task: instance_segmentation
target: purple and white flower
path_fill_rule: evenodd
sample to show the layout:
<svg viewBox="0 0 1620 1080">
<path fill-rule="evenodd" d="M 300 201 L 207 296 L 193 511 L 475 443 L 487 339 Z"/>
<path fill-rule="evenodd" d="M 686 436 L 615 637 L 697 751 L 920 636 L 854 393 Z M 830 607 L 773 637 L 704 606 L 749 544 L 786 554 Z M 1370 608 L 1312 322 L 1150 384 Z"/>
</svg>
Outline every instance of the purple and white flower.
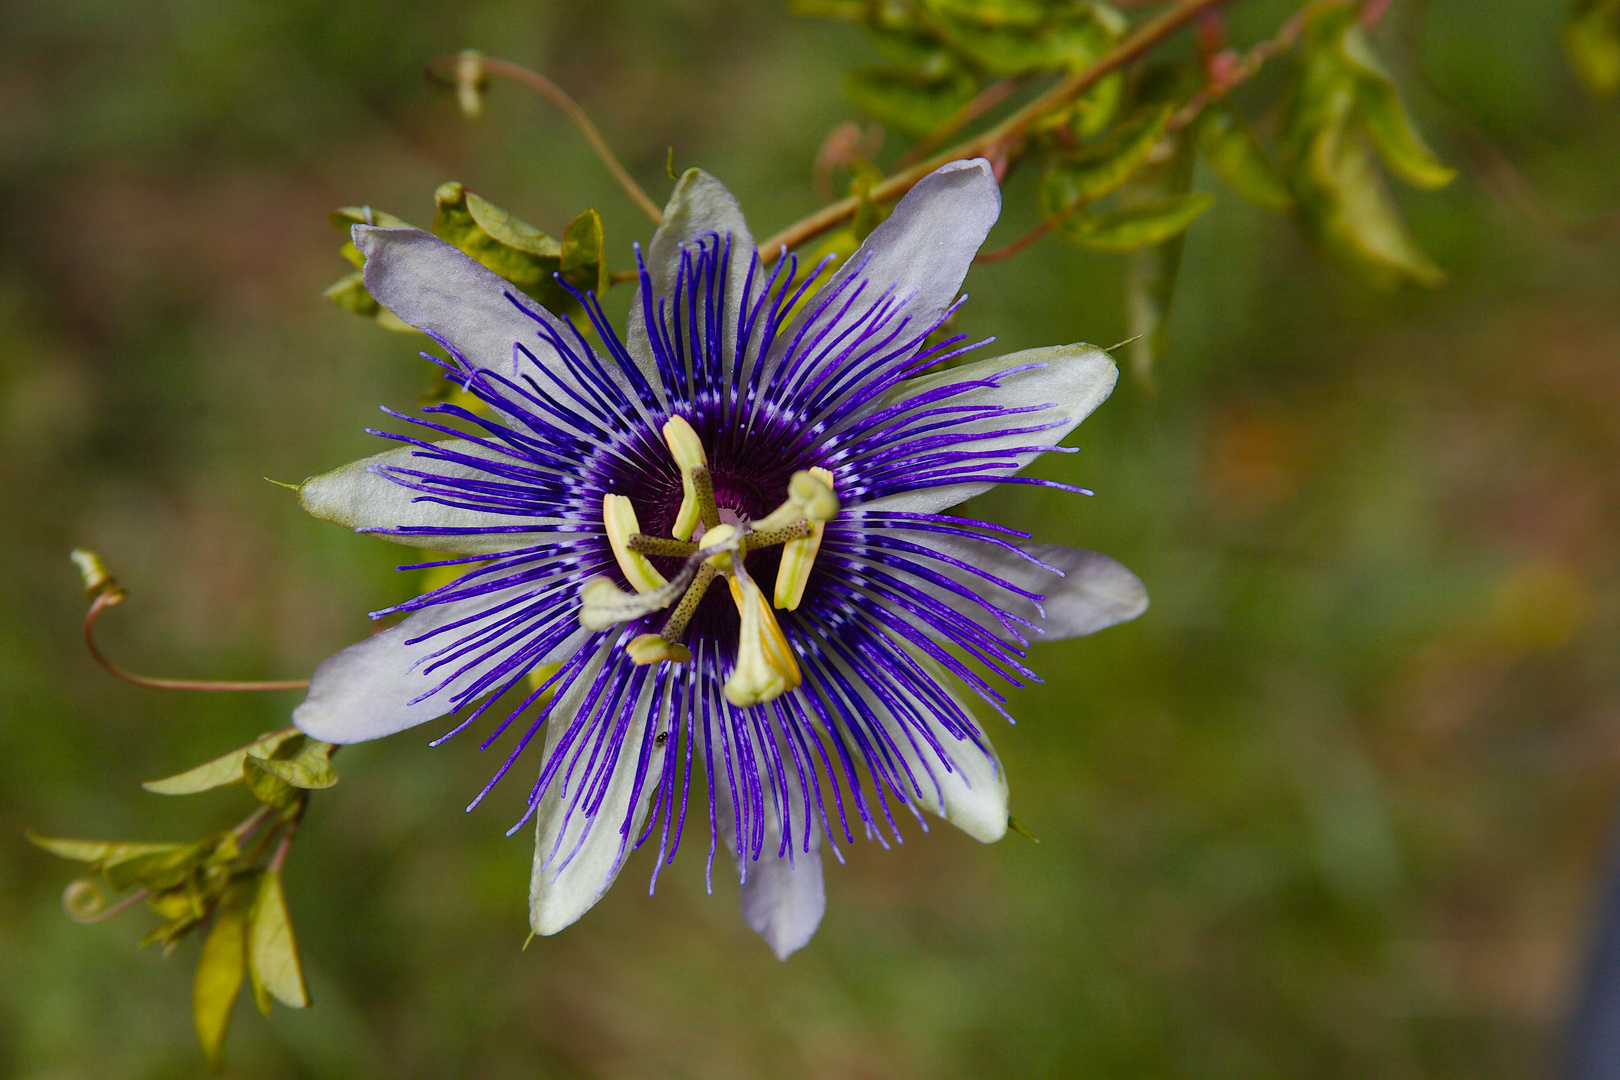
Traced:
<svg viewBox="0 0 1620 1080">
<path fill-rule="evenodd" d="M 633 848 L 656 841 L 654 875 L 673 858 L 694 806 L 711 839 L 728 847 L 740 873 L 743 916 L 781 958 L 808 943 L 824 912 L 821 845 L 895 835 L 897 813 L 930 811 L 987 843 L 1007 831 L 1007 778 L 961 689 L 1004 716 L 1004 698 L 982 672 L 1017 685 L 1036 676 L 1023 663 L 1028 643 L 1089 633 L 1140 614 L 1148 601 L 1139 579 L 1110 558 L 1071 547 L 1027 544 L 1028 534 L 945 512 L 997 483 L 1081 489 L 1017 474 L 1052 449 L 1113 390 L 1118 371 L 1104 352 L 1081 343 L 950 365 L 975 345 L 940 334 L 974 254 L 1000 212 L 999 191 L 986 161 L 955 161 L 922 180 L 819 291 L 809 292 L 790 255 L 764 267 L 733 195 L 698 169 L 683 176 L 640 266 L 640 287 L 622 343 L 591 295 L 579 296 L 600 346 L 446 243 L 414 229 L 355 226 L 367 287 L 381 304 L 448 350 L 447 373 L 488 409 L 428 408 L 460 426 L 412 417 L 425 436 L 386 435 L 404 445 L 304 482 L 299 499 L 313 515 L 398 542 L 448 553 L 468 570 L 456 580 L 395 608 L 404 621 L 325 660 L 293 720 L 313 738 L 342 743 L 374 739 L 465 709 L 450 735 L 517 695 L 484 746 L 510 731 L 516 738 L 491 787 L 544 729 L 544 750 L 524 818 L 537 821 L 530 923 L 550 935 L 580 918 L 609 887 Z"/>
</svg>

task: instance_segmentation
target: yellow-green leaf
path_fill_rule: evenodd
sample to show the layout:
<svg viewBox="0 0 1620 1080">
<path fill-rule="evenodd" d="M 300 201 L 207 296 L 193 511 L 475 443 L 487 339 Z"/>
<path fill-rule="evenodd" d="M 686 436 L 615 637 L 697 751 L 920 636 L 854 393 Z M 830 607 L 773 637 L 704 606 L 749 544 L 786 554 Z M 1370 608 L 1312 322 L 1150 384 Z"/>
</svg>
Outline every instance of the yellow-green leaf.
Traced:
<svg viewBox="0 0 1620 1080">
<path fill-rule="evenodd" d="M 280 810 L 286 810 L 299 799 L 299 790 L 280 777 L 263 769 L 259 760 L 249 757 L 244 760 L 243 777 L 249 792 L 262 803 Z"/>
<path fill-rule="evenodd" d="M 1200 121 L 1198 132 L 1199 145 L 1210 168 L 1239 195 L 1260 206 L 1278 210 L 1291 208 L 1295 201 L 1273 162 L 1247 123 L 1224 107 L 1212 106 L 1206 110 Z"/>
<path fill-rule="evenodd" d="M 1562 35 L 1567 56 L 1578 78 L 1589 93 L 1595 96 L 1610 96 L 1620 92 L 1620 0 L 1578 0 L 1572 7 Z"/>
<path fill-rule="evenodd" d="M 266 734 L 246 745 L 201 765 L 176 775 L 159 780 L 143 783 L 143 788 L 154 793 L 175 795 L 195 793 L 239 782 L 243 776 L 242 769 L 244 759 L 251 754 L 267 758 L 285 741 L 301 733 L 290 727 Z"/>
<path fill-rule="evenodd" d="M 24 834 L 30 842 L 43 849 L 64 858 L 95 864 L 107 861 L 116 861 L 154 852 L 176 850 L 183 845 L 167 843 L 142 843 L 95 841 L 46 837 L 29 831 Z"/>
<path fill-rule="evenodd" d="M 1203 192 L 1189 192 L 1159 200 L 1120 208 L 1103 214 L 1092 214 L 1082 211 L 1065 218 L 1058 226 L 1063 236 L 1082 247 L 1103 252 L 1123 252 L 1149 245 L 1160 244 L 1182 233 L 1213 204 L 1213 196 Z"/>
<path fill-rule="evenodd" d="M 261 875 L 248 920 L 248 954 L 249 968 L 257 993 L 259 989 L 291 1008 L 304 1008 L 310 1003 L 286 905 L 279 871 L 267 870 Z"/>
<path fill-rule="evenodd" d="M 1126 119 L 1099 143 L 1053 161 L 1042 178 L 1040 193 L 1043 212 L 1052 217 L 1074 205 L 1093 202 L 1120 188 L 1148 159 L 1154 147 L 1164 135 L 1171 112 L 1170 106 L 1158 106 L 1139 111 Z"/>
<path fill-rule="evenodd" d="M 206 1059 L 215 1072 L 223 1071 L 225 1042 L 234 1007 L 247 973 L 247 909 L 251 896 L 246 882 L 235 887 L 218 909 L 201 951 L 193 985 L 193 1014 L 198 1039 Z"/>
<path fill-rule="evenodd" d="M 964 72 L 949 71 L 939 75 L 928 75 L 905 69 L 882 68 L 857 70 L 847 74 L 844 80 L 844 92 L 857 106 L 891 128 L 913 135 L 922 135 L 942 125 L 977 94 L 980 88 L 979 81 Z"/>
<path fill-rule="evenodd" d="M 136 884 L 156 892 L 179 885 L 213 848 L 213 841 L 206 840 L 195 844 L 183 845 L 163 845 L 157 850 L 104 859 L 99 865 L 104 878 L 115 892 Z"/>
<path fill-rule="evenodd" d="M 599 298 L 607 293 L 611 279 L 607 262 L 603 224 L 599 213 L 594 209 L 587 209 L 575 218 L 564 230 L 560 253 L 560 272 L 564 279 L 580 291 L 593 291 Z"/>
<path fill-rule="evenodd" d="M 437 210 L 433 225 L 433 232 L 550 309 L 559 313 L 578 306 L 570 295 L 552 276 L 560 270 L 562 244 L 556 239 L 469 191 L 457 182 L 442 184 L 436 193 Z"/>
<path fill-rule="evenodd" d="M 1359 26 L 1351 24 L 1339 39 L 1339 49 L 1346 65 L 1354 73 L 1360 115 L 1373 142 L 1388 168 L 1407 182 L 1422 188 L 1438 188 L 1450 183 L 1457 172 L 1440 161 L 1418 134 L 1395 84 L 1379 64 Z"/>
<path fill-rule="evenodd" d="M 338 777 L 329 760 L 334 748 L 333 744 L 306 739 L 293 756 L 248 754 L 243 761 L 250 768 L 257 768 L 283 781 L 292 787 L 303 789 L 323 789 L 337 784 Z"/>
</svg>

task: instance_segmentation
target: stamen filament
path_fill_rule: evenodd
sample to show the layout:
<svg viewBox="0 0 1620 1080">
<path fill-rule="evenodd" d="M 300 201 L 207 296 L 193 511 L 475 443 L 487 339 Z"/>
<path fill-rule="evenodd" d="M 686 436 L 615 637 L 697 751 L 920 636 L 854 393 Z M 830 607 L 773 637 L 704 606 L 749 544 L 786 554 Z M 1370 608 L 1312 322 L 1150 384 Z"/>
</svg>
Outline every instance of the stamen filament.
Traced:
<svg viewBox="0 0 1620 1080">
<path fill-rule="evenodd" d="M 628 546 L 631 551 L 646 555 L 685 558 L 695 553 L 700 546 L 693 542 L 653 536 L 642 533 L 637 533 L 629 538 Z"/>
</svg>

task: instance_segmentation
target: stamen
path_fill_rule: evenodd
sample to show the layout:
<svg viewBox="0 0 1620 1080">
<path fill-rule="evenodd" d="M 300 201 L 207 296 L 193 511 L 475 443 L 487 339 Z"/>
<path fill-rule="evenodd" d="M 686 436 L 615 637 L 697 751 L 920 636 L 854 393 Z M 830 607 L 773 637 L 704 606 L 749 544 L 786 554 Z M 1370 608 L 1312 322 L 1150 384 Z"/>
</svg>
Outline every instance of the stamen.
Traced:
<svg viewBox="0 0 1620 1080">
<path fill-rule="evenodd" d="M 773 601 L 777 608 L 794 611 L 799 607 L 825 531 L 825 521 L 836 515 L 838 504 L 832 489 L 834 478 L 829 470 L 817 467 L 806 473 L 796 474 L 790 487 L 790 498 L 803 498 L 804 512 L 809 521 L 809 535 L 785 542 L 776 579 Z M 799 476 L 808 476 L 808 482 L 800 483 Z"/>
<path fill-rule="evenodd" d="M 746 707 L 771 701 L 802 683 L 802 675 L 790 647 L 761 591 L 752 578 L 737 574 L 729 578 L 729 586 L 741 618 L 736 668 L 723 689 L 727 700 L 739 707 Z"/>
<path fill-rule="evenodd" d="M 648 633 L 639 636 L 631 641 L 627 647 L 627 654 L 633 663 L 643 665 L 667 661 L 675 663 L 690 663 L 692 656 L 690 650 L 683 645 L 668 640 L 661 635 Z"/>
<path fill-rule="evenodd" d="M 631 547 L 631 540 L 640 534 L 638 521 L 633 505 L 627 497 L 608 493 L 603 500 L 603 518 L 604 528 L 617 563 L 629 584 L 639 593 L 651 593 L 666 585 L 667 581 L 645 556 Z"/>
<path fill-rule="evenodd" d="M 689 540 L 700 521 L 709 529 L 720 523 L 705 452 L 697 434 L 688 422 L 680 416 L 674 416 L 667 421 L 662 429 L 667 446 L 681 471 L 683 488 L 683 499 L 671 532 L 676 539 Z"/>
<path fill-rule="evenodd" d="M 721 525 L 705 536 L 706 545 L 688 558 L 681 571 L 665 585 L 650 592 L 637 595 L 624 593 L 607 577 L 595 577 L 586 582 L 580 592 L 580 624 L 588 630 L 599 632 L 667 608 L 683 596 L 700 572 L 718 560 L 731 561 L 730 553 L 740 548 L 740 539 L 734 527 Z"/>
<path fill-rule="evenodd" d="M 691 586 L 672 612 L 660 633 L 663 638 L 673 643 L 679 642 L 692 617 L 695 613 L 709 586 L 719 574 L 712 566 L 703 565 L 696 575 Z"/>
<path fill-rule="evenodd" d="M 832 489 L 832 474 L 822 467 L 809 470 L 794 473 L 789 484 L 788 498 L 772 513 L 754 524 L 755 529 L 761 532 L 780 528 L 800 520 L 823 522 L 836 517 L 840 504 Z"/>
</svg>

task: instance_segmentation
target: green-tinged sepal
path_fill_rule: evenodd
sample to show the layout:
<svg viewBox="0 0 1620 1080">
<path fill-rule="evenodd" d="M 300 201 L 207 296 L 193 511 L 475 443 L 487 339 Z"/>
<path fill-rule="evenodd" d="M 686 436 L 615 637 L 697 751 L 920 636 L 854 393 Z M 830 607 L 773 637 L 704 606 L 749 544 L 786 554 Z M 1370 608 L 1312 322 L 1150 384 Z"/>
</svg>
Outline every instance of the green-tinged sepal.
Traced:
<svg viewBox="0 0 1620 1080">
<path fill-rule="evenodd" d="M 1250 127 L 1242 118 L 1223 106 L 1216 105 L 1206 109 L 1198 124 L 1198 145 L 1212 171 L 1240 196 L 1267 209 L 1284 210 L 1293 208 L 1295 201 L 1277 167 Z"/>
<path fill-rule="evenodd" d="M 1213 204 L 1213 196 L 1203 192 L 1188 192 L 1153 201 L 1119 208 L 1105 213 L 1093 214 L 1083 211 L 1069 215 L 1057 226 L 1063 236 L 1080 247 L 1103 252 L 1123 252 L 1149 245 L 1161 244 L 1182 233 Z"/>
<path fill-rule="evenodd" d="M 250 755 L 262 758 L 272 757 L 278 748 L 290 739 L 303 737 L 296 729 L 290 727 L 269 733 L 246 745 L 182 773 L 159 780 L 142 783 L 142 787 L 150 792 L 168 795 L 191 794 L 242 782 L 244 760 Z"/>
<path fill-rule="evenodd" d="M 274 869 L 267 869 L 260 876 L 247 921 L 247 952 L 249 972 L 260 1010 L 268 1014 L 270 998 L 293 1008 L 306 1008 L 310 1002 L 286 904 L 280 873 Z"/>
<path fill-rule="evenodd" d="M 1610 96 L 1620 93 L 1620 0 L 1574 0 L 1562 34 L 1564 47 L 1572 68 L 1585 89 L 1594 96 Z"/>
</svg>

